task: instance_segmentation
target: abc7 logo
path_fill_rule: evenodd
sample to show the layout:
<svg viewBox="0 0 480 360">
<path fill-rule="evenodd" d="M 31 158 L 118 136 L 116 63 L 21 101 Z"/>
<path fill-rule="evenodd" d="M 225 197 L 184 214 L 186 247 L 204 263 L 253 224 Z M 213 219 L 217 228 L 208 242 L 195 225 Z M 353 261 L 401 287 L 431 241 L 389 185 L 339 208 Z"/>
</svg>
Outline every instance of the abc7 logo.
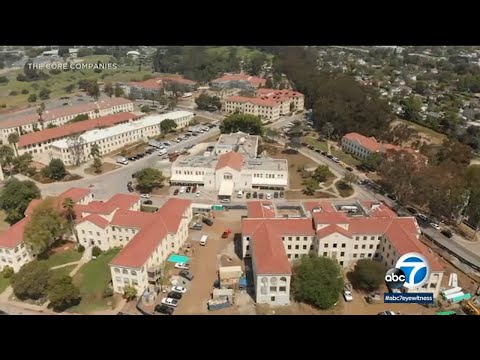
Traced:
<svg viewBox="0 0 480 360">
<path fill-rule="evenodd" d="M 385 281 L 387 286 L 391 289 L 397 289 L 402 288 L 402 287 L 406 281 L 406 277 L 404 272 L 400 269 L 398 268 L 395 268 L 388 270 L 385 276 Z"/>
</svg>

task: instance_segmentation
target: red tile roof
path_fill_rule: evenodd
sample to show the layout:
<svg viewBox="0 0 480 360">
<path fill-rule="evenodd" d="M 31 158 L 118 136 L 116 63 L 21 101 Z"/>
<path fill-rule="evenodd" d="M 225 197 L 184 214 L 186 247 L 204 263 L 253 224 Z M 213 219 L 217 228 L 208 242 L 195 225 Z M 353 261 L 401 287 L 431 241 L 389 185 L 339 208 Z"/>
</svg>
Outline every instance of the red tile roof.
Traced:
<svg viewBox="0 0 480 360">
<path fill-rule="evenodd" d="M 255 268 L 256 275 L 272 274 L 287 275 L 291 275 L 291 267 L 287 257 L 281 237 L 282 235 L 270 224 L 264 222 L 251 236 L 250 244 Z"/>
<path fill-rule="evenodd" d="M 216 166 L 216 171 L 225 167 L 229 167 L 235 170 L 240 171 L 243 164 L 244 159 L 243 155 L 234 151 L 231 151 L 227 153 L 220 156 L 218 162 Z"/>
<path fill-rule="evenodd" d="M 254 233 L 258 228 L 258 227 L 264 223 L 268 223 L 282 234 L 288 236 L 300 235 L 305 236 L 313 236 L 315 233 L 311 219 L 305 218 L 286 218 L 264 219 L 255 219 L 243 218 L 242 221 L 242 233 L 248 236 Z"/>
<path fill-rule="evenodd" d="M 372 152 L 380 151 L 381 149 L 380 143 L 378 143 L 376 139 L 373 137 L 366 137 L 358 133 L 349 133 L 343 136 L 345 138 L 351 141 L 357 142 L 360 146 L 367 149 Z"/>
<path fill-rule="evenodd" d="M 303 207 L 308 211 L 312 213 L 314 209 L 320 209 L 325 212 L 334 212 L 336 211 L 334 207 L 330 202 L 324 201 L 314 201 L 310 202 L 307 202 L 303 203 Z"/>
<path fill-rule="evenodd" d="M 107 99 L 96 102 L 91 102 L 78 105 L 67 106 L 59 108 L 46 110 L 42 115 L 43 121 L 50 121 L 62 117 L 81 114 L 96 110 L 105 110 L 113 107 L 130 103 L 134 104 L 131 100 L 120 98 L 110 98 L 112 99 Z M 38 114 L 30 114 L 18 116 L 13 115 L 11 118 L 0 121 L 0 128 L 7 128 L 34 123 L 38 122 Z"/>
<path fill-rule="evenodd" d="M 279 90 L 273 89 L 261 88 L 256 90 L 256 94 L 262 96 L 282 98 L 284 98 L 288 99 L 294 97 L 305 97 L 302 93 L 290 90 Z"/>
<path fill-rule="evenodd" d="M 218 83 L 234 81 L 241 81 L 248 82 L 250 85 L 255 86 L 261 86 L 265 85 L 266 81 L 266 79 L 261 78 L 244 74 L 224 74 L 223 76 L 212 81 L 212 83 Z"/>
<path fill-rule="evenodd" d="M 233 96 L 230 96 L 225 99 L 225 101 L 229 101 L 237 103 L 251 103 L 255 105 L 270 107 L 276 107 L 280 105 L 276 102 L 276 101 L 254 97 Z"/>
<path fill-rule="evenodd" d="M 367 211 L 367 212 L 370 217 L 381 218 L 393 218 L 397 217 L 396 213 L 391 209 L 387 206 L 385 204 L 372 201 L 365 201 L 361 202 L 361 204 Z"/>
<path fill-rule="evenodd" d="M 23 236 L 24 232 L 26 226 L 31 218 L 25 217 L 7 229 L 7 230 L 0 234 L 0 247 L 5 248 L 13 248 L 20 244 L 23 240 Z"/>
<path fill-rule="evenodd" d="M 108 202 L 97 201 L 93 201 L 85 205 L 76 205 L 75 208 L 76 213 L 81 214 L 85 213 L 88 214 L 103 214 L 105 215 L 110 214 L 118 208 L 113 204 Z"/>
<path fill-rule="evenodd" d="M 169 82 L 175 82 L 180 84 L 189 85 L 194 85 L 198 82 L 188 79 L 185 78 L 180 75 L 175 75 L 173 76 L 167 76 L 156 78 L 162 81 Z"/>
<path fill-rule="evenodd" d="M 92 214 L 82 218 L 79 222 L 78 220 L 77 224 L 81 223 L 85 221 L 88 221 L 94 224 L 99 227 L 104 229 L 109 225 L 109 221 L 97 214 Z"/>
<path fill-rule="evenodd" d="M 155 213 L 150 213 L 144 212 L 119 209 L 115 213 L 110 223 L 112 226 L 116 226 L 134 228 L 141 229 L 150 224 L 155 218 Z"/>
<path fill-rule="evenodd" d="M 317 235 L 320 239 L 335 233 L 339 233 L 349 238 L 353 237 L 352 236 L 351 233 L 347 230 L 339 226 L 335 225 L 329 225 L 317 231 Z"/>
<path fill-rule="evenodd" d="M 62 199 L 71 198 L 75 203 L 79 201 L 90 194 L 91 190 L 87 188 L 75 188 L 75 187 L 67 190 L 58 196 L 61 200 Z"/>
<path fill-rule="evenodd" d="M 157 79 L 149 79 L 144 81 L 138 82 L 129 82 L 128 85 L 141 88 L 150 89 L 160 89 L 161 87 L 161 85 Z"/>
<path fill-rule="evenodd" d="M 26 134 L 21 136 L 18 145 L 21 148 L 32 144 L 36 144 L 50 140 L 57 140 L 73 134 L 85 132 L 99 127 L 110 126 L 138 118 L 138 116 L 128 112 L 122 112 L 106 116 L 63 125 L 58 127 L 43 130 Z"/>
<path fill-rule="evenodd" d="M 251 201 L 247 203 L 248 218 L 275 218 L 276 216 L 276 212 L 272 202 L 270 201 Z"/>
<path fill-rule="evenodd" d="M 177 233 L 179 226 L 184 213 L 191 205 L 191 201 L 183 199 L 169 199 L 158 212 L 151 214 L 152 221 L 139 232 L 133 238 L 110 263 L 112 265 L 136 268 L 142 267 L 168 233 Z"/>
<path fill-rule="evenodd" d="M 127 194 L 116 194 L 108 200 L 108 203 L 110 203 L 117 207 L 117 208 L 122 209 L 128 210 L 141 199 L 139 195 Z"/>
<path fill-rule="evenodd" d="M 313 212 L 312 215 L 313 219 L 316 224 L 347 224 L 349 223 L 349 219 L 347 215 L 343 212 Z"/>
</svg>

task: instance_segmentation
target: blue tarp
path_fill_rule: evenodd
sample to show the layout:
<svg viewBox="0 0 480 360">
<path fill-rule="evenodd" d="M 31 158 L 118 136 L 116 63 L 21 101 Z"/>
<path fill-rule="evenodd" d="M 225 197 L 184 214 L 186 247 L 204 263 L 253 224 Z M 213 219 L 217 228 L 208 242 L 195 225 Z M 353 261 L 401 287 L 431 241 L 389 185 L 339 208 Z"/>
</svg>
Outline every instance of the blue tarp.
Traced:
<svg viewBox="0 0 480 360">
<path fill-rule="evenodd" d="M 243 278 L 240 278 L 239 283 L 239 287 L 244 288 L 248 287 L 247 286 L 247 279 L 245 277 L 241 277 Z"/>
</svg>

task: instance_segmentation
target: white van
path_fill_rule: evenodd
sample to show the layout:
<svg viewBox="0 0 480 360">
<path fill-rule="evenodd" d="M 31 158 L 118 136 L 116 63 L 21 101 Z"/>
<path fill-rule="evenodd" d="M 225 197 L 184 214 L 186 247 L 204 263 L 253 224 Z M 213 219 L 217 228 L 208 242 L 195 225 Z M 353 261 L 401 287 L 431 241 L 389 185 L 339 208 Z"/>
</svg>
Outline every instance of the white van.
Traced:
<svg viewBox="0 0 480 360">
<path fill-rule="evenodd" d="M 243 196 L 243 191 L 241 190 L 240 189 L 237 193 L 237 198 L 242 198 Z"/>
<path fill-rule="evenodd" d="M 200 245 L 203 246 L 205 246 L 206 245 L 208 240 L 208 236 L 207 235 L 203 235 L 200 241 Z"/>
</svg>

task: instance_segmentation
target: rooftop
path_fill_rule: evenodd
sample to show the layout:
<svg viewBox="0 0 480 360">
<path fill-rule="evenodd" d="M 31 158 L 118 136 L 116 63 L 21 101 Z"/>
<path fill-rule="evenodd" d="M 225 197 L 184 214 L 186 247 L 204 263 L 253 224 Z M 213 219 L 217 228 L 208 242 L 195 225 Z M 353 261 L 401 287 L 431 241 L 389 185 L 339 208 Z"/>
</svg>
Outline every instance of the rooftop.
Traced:
<svg viewBox="0 0 480 360">
<path fill-rule="evenodd" d="M 259 140 L 259 136 L 255 135 L 251 135 L 241 132 L 236 133 L 224 134 L 220 135 L 220 136 L 215 147 L 216 150 L 220 150 L 231 149 L 238 152 L 243 154 L 249 157 L 257 157 L 257 152 Z"/>
<path fill-rule="evenodd" d="M 244 159 L 243 155 L 234 151 L 230 151 L 230 152 L 221 155 L 216 165 L 216 171 L 225 167 L 229 167 L 234 170 L 241 171 L 242 165 L 244 161 Z"/>
<path fill-rule="evenodd" d="M 24 147 L 33 144 L 37 144 L 45 141 L 59 139 L 74 134 L 81 133 L 101 127 L 108 127 L 120 123 L 136 119 L 137 116 L 128 112 L 122 112 L 106 116 L 77 122 L 63 125 L 63 126 L 52 128 L 48 128 L 44 130 L 30 133 L 20 136 L 18 147 Z"/>
<path fill-rule="evenodd" d="M 237 74 L 227 73 L 222 76 L 222 77 L 212 80 L 212 83 L 221 82 L 240 81 L 247 82 L 253 86 L 265 85 L 266 81 L 266 79 L 246 74 Z"/>
<path fill-rule="evenodd" d="M 117 125 L 104 129 L 99 129 L 88 131 L 81 135 L 85 143 L 89 143 L 96 142 L 100 140 L 146 127 L 158 125 L 164 120 L 169 119 L 175 120 L 192 114 L 191 112 L 185 111 L 174 111 L 166 114 L 150 115 L 134 122 Z M 66 139 L 62 139 L 52 143 L 51 145 L 62 149 L 70 148 Z"/>
<path fill-rule="evenodd" d="M 248 218 L 275 218 L 276 214 L 275 207 L 271 201 L 251 201 L 247 203 Z"/>
<path fill-rule="evenodd" d="M 266 170 L 279 171 L 288 171 L 288 161 L 285 159 L 261 158 L 256 159 L 247 159 L 244 163 L 242 167 L 244 169 Z"/>
<path fill-rule="evenodd" d="M 276 107 L 280 105 L 276 102 L 278 101 L 268 99 L 264 99 L 257 97 L 232 96 L 228 96 L 230 97 L 225 98 L 225 101 L 229 101 L 237 103 L 251 103 L 255 105 L 269 107 Z"/>
<path fill-rule="evenodd" d="M 20 244 L 23 240 L 23 236 L 25 227 L 31 218 L 26 217 L 21 220 L 10 227 L 7 230 L 0 234 L 0 248 L 13 248 Z"/>
<path fill-rule="evenodd" d="M 259 96 L 265 96 L 272 99 L 289 98 L 299 98 L 305 96 L 301 93 L 296 91 L 288 90 L 279 90 L 273 89 L 261 88 L 256 90 L 256 95 Z"/>
</svg>

